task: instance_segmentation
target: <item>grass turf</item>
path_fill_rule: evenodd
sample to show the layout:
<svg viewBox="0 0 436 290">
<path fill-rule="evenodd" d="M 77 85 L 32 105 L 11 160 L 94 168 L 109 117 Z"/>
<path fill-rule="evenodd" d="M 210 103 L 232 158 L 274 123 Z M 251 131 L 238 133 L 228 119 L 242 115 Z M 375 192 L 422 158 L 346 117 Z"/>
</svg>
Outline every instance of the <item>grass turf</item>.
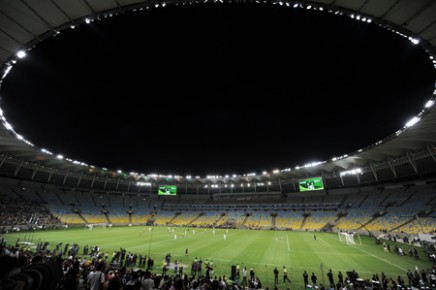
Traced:
<svg viewBox="0 0 436 290">
<path fill-rule="evenodd" d="M 100 228 L 95 226 L 93 230 L 79 228 L 51 231 L 38 231 L 31 234 L 23 233 L 11 233 L 3 235 L 9 244 L 15 244 L 16 239 L 25 240 L 31 240 L 34 244 L 41 241 L 50 243 L 49 248 L 53 250 L 57 243 L 63 242 L 62 250 L 66 243 L 76 243 L 81 246 L 80 257 L 84 245 L 93 246 L 98 245 L 102 251 L 109 254 L 109 260 L 114 251 L 124 248 L 129 252 L 153 257 L 155 261 L 155 272 L 160 274 L 162 262 L 166 254 L 170 253 L 172 257 L 172 262 L 182 260 L 185 265 L 185 272 L 190 275 L 190 265 L 195 257 L 214 261 L 214 276 L 231 275 L 231 266 L 239 264 L 241 269 L 245 266 L 249 272 L 252 267 L 261 281 L 263 287 L 273 288 L 274 278 L 273 271 L 276 266 L 279 271 L 279 289 L 294 288 L 304 289 L 302 273 L 305 269 L 310 276 L 313 271 L 318 278 L 318 283 L 328 284 L 327 274 L 328 270 L 332 269 L 336 283 L 338 271 L 342 272 L 345 279 L 347 271 L 355 270 L 363 278 L 371 278 L 372 274 L 384 272 L 387 276 L 395 279 L 399 274 L 407 281 L 406 272 L 409 268 L 413 272 L 417 266 L 421 270 L 432 266 L 420 248 L 418 261 L 409 256 L 402 256 L 392 253 L 385 252 L 382 245 L 376 245 L 374 239 L 365 236 L 361 237 L 361 245 L 348 245 L 338 240 L 338 235 L 334 233 L 324 233 L 260 230 L 232 230 L 216 229 L 214 234 L 212 229 L 201 229 L 174 227 L 174 233 L 168 231 L 168 227 L 155 227 L 149 232 L 150 227 L 134 226 L 128 227 Z M 288 276 L 292 282 L 286 284 L 282 282 L 282 268 L 285 264 L 288 270 Z M 403 248 L 404 252 L 408 253 L 409 245 L 398 244 Z M 189 257 L 185 256 L 185 248 L 189 248 Z M 388 242 L 393 250 L 394 243 Z M 187 235 L 183 237 L 186 229 Z M 174 234 L 178 237 L 175 241 Z"/>
</svg>

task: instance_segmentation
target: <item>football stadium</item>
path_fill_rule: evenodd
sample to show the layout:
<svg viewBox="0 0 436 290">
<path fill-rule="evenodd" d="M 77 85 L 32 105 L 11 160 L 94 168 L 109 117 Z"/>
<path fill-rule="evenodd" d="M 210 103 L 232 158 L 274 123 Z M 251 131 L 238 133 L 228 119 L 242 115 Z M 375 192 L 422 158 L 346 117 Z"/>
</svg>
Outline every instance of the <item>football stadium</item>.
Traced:
<svg viewBox="0 0 436 290">
<path fill-rule="evenodd" d="M 0 0 L 1 123 L 0 131 L 0 289 L 54 290 L 59 289 L 169 289 L 174 290 L 239 289 L 436 289 L 436 111 L 434 107 L 436 96 L 436 2 L 429 0 L 280 1 L 212 0 L 196 1 L 162 0 L 39 0 Z M 410 119 L 381 136 L 361 141 L 371 131 L 353 129 L 360 120 L 349 122 L 349 127 L 330 126 L 330 133 L 321 123 L 335 123 L 335 118 L 318 120 L 317 108 L 309 108 L 316 123 L 304 124 L 304 135 L 294 134 L 293 141 L 311 149 L 329 146 L 323 141 L 328 134 L 343 130 L 347 138 L 357 140 L 360 145 L 345 153 L 338 138 L 322 161 L 286 160 L 283 167 L 258 171 L 261 167 L 274 166 L 277 162 L 261 163 L 263 153 L 277 151 L 286 157 L 286 146 L 280 146 L 276 135 L 290 134 L 279 129 L 265 139 L 276 147 L 250 152 L 250 164 L 242 158 L 235 161 L 249 166 L 249 171 L 234 174 L 236 167 L 217 161 L 221 174 L 209 174 L 208 160 L 200 164 L 199 174 L 167 173 L 181 171 L 173 158 L 159 160 L 167 166 L 161 173 L 145 167 L 150 173 L 131 169 L 114 155 L 104 156 L 108 162 L 76 159 L 72 148 L 64 154 L 52 144 L 38 145 L 45 132 L 36 130 L 34 122 L 27 113 L 29 109 L 49 118 L 58 111 L 71 123 L 96 128 L 93 134 L 108 135 L 107 147 L 117 134 L 137 134 L 145 165 L 157 151 L 150 143 L 154 142 L 170 148 L 189 141 L 176 134 L 178 119 L 166 124 L 174 127 L 157 135 L 126 129 L 102 131 L 98 124 L 99 113 L 86 109 L 88 116 L 76 118 L 59 107 L 37 106 L 23 99 L 13 109 L 8 102 L 12 89 L 17 92 L 40 81 L 36 74 L 25 75 L 20 85 L 11 81 L 23 63 L 37 64 L 36 53 L 39 48 L 50 49 L 60 40 L 78 51 L 78 47 L 69 37 L 73 34 L 82 34 L 83 27 L 102 32 L 104 28 L 100 24 L 119 18 L 145 18 L 157 11 L 155 23 L 168 12 L 201 6 L 214 11 L 223 7 L 258 7 L 273 14 L 292 11 L 293 19 L 307 14 L 323 20 L 346 19 L 346 27 L 358 26 L 365 31 L 375 28 L 425 55 L 426 69 L 432 71 L 430 87 L 419 101 L 414 92 L 407 92 L 419 109 Z M 135 103 L 125 107 L 119 103 L 119 109 L 146 116 L 152 110 Z M 78 149 L 105 151 L 94 146 L 89 135 L 89 141 L 73 144 Z M 240 148 L 238 134 L 224 141 L 237 152 Z M 356 98 L 351 106 L 356 114 L 365 107 L 365 101 Z M 188 140 L 205 128 L 200 126 L 196 129 L 182 130 Z M 69 92 L 52 81 L 53 90 L 59 97 Z M 244 137 L 253 143 L 261 142 L 262 136 Z M 420 76 L 420 68 L 415 67 L 411 75 Z M 164 123 L 165 113 L 159 112 L 158 119 Z M 224 148 L 220 154 L 220 158 L 231 153 Z M 100 37 L 88 49 L 106 39 Z M 316 141 L 308 141 L 306 134 L 313 135 Z M 128 143 L 119 151 L 130 151 Z M 87 99 L 81 99 L 81 106 L 86 107 Z M 122 56 L 130 62 L 133 54 Z M 376 99 L 367 108 L 378 106 Z M 56 126 L 56 117 L 48 120 Z M 59 85 L 65 81 L 58 74 Z M 54 140 L 66 138 L 56 134 Z M 70 65 L 76 61 L 70 54 Z M 185 162 L 189 171 L 190 157 Z M 113 73 L 121 78 L 124 72 Z M 145 68 L 149 63 L 139 61 Z M 223 9 L 219 17 L 226 17 Z"/>
</svg>

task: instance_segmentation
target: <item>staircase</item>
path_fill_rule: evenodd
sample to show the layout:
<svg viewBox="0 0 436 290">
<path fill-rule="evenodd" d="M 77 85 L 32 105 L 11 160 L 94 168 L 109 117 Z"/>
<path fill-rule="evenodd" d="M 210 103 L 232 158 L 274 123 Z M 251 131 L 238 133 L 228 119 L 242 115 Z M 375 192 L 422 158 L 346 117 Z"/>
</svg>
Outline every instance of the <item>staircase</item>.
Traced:
<svg viewBox="0 0 436 290">
<path fill-rule="evenodd" d="M 308 216 L 305 215 L 299 228 L 300 231 L 303 230 L 305 224 L 307 220 Z"/>
<path fill-rule="evenodd" d="M 216 225 L 225 215 L 225 213 L 221 213 L 217 220 L 216 219 L 213 223 L 213 225 Z"/>
<path fill-rule="evenodd" d="M 187 225 L 191 225 L 197 220 L 204 215 L 204 213 L 200 213 L 199 215 L 194 218 L 194 219 L 187 223 Z"/>
<path fill-rule="evenodd" d="M 419 192 L 417 191 L 414 192 L 405 199 L 399 206 L 401 207 L 405 204 L 417 193 Z"/>
<path fill-rule="evenodd" d="M 112 224 L 112 223 L 109 217 L 108 213 L 104 214 L 104 215 L 108 224 Z"/>
<path fill-rule="evenodd" d="M 348 194 L 347 194 L 345 195 L 344 196 L 340 203 L 338 207 L 339 207 L 339 208 L 343 206 L 343 203 L 344 205 L 348 197 Z"/>
<path fill-rule="evenodd" d="M 62 205 L 65 205 L 64 201 L 61 199 L 57 192 L 54 192 L 55 195 Z"/>
<path fill-rule="evenodd" d="M 87 220 L 85 219 L 83 215 L 79 212 L 75 213 L 86 223 L 84 224 L 88 224 Z"/>
<path fill-rule="evenodd" d="M 325 224 L 320 230 L 320 231 L 331 232 L 332 232 L 334 227 L 339 223 L 338 221 L 340 218 L 336 219 L 335 221 L 331 221 Z"/>
<path fill-rule="evenodd" d="M 368 199 L 369 195 L 366 195 L 359 204 L 358 207 L 360 208 L 363 203 Z"/>
<path fill-rule="evenodd" d="M 166 223 L 168 224 L 172 224 L 175 219 L 182 213 L 180 212 L 176 212 L 172 219 L 171 220 Z"/>
<path fill-rule="evenodd" d="M 241 222 L 241 226 L 244 226 L 246 223 L 248 219 L 251 215 L 252 214 L 246 214 L 244 219 L 242 223 Z"/>
<path fill-rule="evenodd" d="M 390 228 L 390 232 L 392 232 L 404 226 L 405 225 L 409 224 L 410 223 L 415 220 L 417 219 L 415 218 L 411 218 L 411 219 L 403 223 L 402 224 L 391 229 Z"/>
<path fill-rule="evenodd" d="M 276 222 L 277 214 L 275 213 L 276 214 L 271 214 L 271 226 L 275 228 L 276 226 Z"/>
<path fill-rule="evenodd" d="M 391 193 L 387 194 L 387 195 L 378 205 L 378 207 L 382 207 L 380 206 L 393 194 Z"/>
</svg>

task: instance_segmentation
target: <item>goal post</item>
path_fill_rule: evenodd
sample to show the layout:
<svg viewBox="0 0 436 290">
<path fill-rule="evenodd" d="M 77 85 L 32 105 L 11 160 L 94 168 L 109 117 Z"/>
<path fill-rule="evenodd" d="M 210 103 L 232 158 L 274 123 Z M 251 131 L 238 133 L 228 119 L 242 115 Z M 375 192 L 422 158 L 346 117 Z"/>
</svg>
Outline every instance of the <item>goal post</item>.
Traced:
<svg viewBox="0 0 436 290">
<path fill-rule="evenodd" d="M 113 224 L 103 223 L 89 223 L 91 224 L 86 224 L 86 228 L 90 229 L 88 230 L 92 230 L 92 229 L 97 227 L 101 228 L 105 228 L 113 226 L 111 225 Z"/>
<path fill-rule="evenodd" d="M 352 245 L 356 245 L 355 237 L 357 236 L 358 240 L 358 242 L 361 246 L 361 243 L 360 236 L 357 234 L 353 232 L 352 233 L 344 232 L 338 232 L 338 237 L 341 242 L 345 242 L 347 245 L 352 244 Z"/>
</svg>

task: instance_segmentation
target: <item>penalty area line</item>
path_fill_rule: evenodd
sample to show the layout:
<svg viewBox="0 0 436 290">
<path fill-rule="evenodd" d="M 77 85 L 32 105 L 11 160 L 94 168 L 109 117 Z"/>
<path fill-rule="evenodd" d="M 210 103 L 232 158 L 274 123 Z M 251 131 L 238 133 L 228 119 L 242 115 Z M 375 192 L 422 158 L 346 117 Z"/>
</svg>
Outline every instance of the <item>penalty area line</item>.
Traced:
<svg viewBox="0 0 436 290">
<path fill-rule="evenodd" d="M 386 260 L 375 255 L 367 251 L 362 249 L 355 245 L 351 245 L 351 247 L 360 251 L 381 261 L 403 271 L 407 272 L 407 270 L 392 263 L 387 260 Z M 329 238 L 331 238 L 330 235 Z"/>
</svg>

